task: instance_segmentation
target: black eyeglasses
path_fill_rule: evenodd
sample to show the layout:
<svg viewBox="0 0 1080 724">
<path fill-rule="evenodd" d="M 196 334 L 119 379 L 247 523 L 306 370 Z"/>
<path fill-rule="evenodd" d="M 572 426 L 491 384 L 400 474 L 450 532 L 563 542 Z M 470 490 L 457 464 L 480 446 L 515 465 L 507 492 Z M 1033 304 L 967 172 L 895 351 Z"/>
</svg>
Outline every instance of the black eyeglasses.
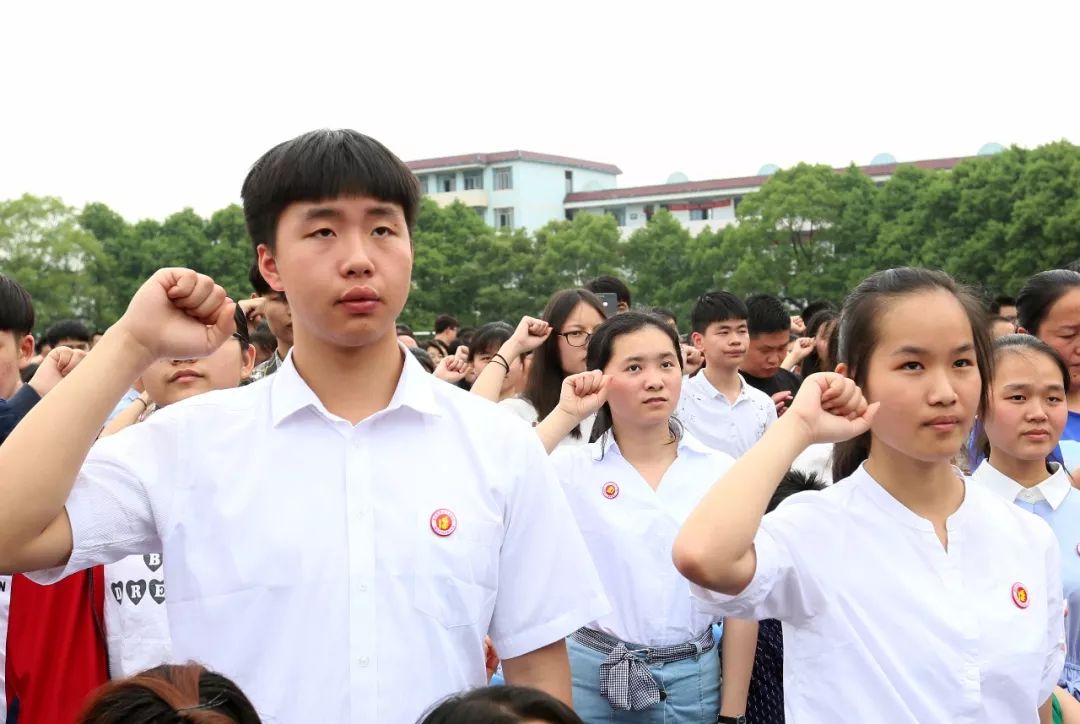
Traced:
<svg viewBox="0 0 1080 724">
<path fill-rule="evenodd" d="M 581 347 L 586 346 L 593 333 L 578 330 L 562 333 L 558 333 L 558 336 L 564 337 L 567 343 L 573 347 Z"/>
</svg>

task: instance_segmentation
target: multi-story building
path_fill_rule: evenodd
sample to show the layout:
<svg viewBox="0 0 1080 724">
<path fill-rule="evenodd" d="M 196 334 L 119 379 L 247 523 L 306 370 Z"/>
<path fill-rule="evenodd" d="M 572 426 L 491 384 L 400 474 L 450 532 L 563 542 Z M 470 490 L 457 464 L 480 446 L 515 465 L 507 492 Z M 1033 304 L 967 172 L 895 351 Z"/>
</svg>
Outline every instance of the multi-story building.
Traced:
<svg viewBox="0 0 1080 724">
<path fill-rule="evenodd" d="M 598 191 L 615 188 L 615 178 L 622 171 L 614 165 L 527 151 L 494 152 L 410 161 L 407 166 L 418 176 L 422 193 L 444 206 L 457 200 L 472 208 L 494 228 L 523 228 L 532 231 L 555 219 L 566 219 L 564 202 L 568 195 L 581 191 Z"/>
<path fill-rule="evenodd" d="M 553 220 L 570 219 L 577 213 L 609 214 L 615 218 L 624 236 L 643 226 L 659 209 L 666 209 L 695 235 L 707 226 L 716 229 L 736 222 L 735 210 L 744 195 L 758 191 L 777 167 L 770 165 L 762 168 L 757 176 L 691 181 L 681 174 L 673 174 L 666 184 L 616 188 L 616 176 L 622 172 L 614 165 L 526 151 L 511 151 L 418 160 L 407 163 L 420 180 L 421 191 L 444 206 L 457 200 L 473 208 L 495 228 L 523 228 L 532 231 Z M 879 185 L 888 179 L 900 164 L 889 154 L 881 154 L 859 169 Z M 934 170 L 950 170 L 967 156 L 906 162 L 911 165 Z M 986 144 L 978 155 L 989 155 L 1003 149 L 998 144 Z"/>
</svg>

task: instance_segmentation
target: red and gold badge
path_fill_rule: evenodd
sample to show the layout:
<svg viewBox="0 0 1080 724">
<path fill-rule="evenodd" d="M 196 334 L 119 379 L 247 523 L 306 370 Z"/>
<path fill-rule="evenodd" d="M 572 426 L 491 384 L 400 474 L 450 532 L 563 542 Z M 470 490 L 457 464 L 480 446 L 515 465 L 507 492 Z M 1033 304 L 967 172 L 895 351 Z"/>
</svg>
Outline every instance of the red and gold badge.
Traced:
<svg viewBox="0 0 1080 724">
<path fill-rule="evenodd" d="M 456 517 L 453 512 L 447 509 L 438 509 L 430 516 L 430 525 L 433 532 L 440 537 L 445 537 L 454 533 L 457 526 L 457 522 Z"/>
<path fill-rule="evenodd" d="M 1013 584 L 1011 591 L 1014 604 L 1021 609 L 1026 609 L 1029 605 L 1029 595 L 1027 589 L 1020 583 L 1018 582 Z"/>
<path fill-rule="evenodd" d="M 613 482 L 608 482 L 603 485 L 602 492 L 605 498 L 612 499 L 616 498 L 619 494 L 620 490 L 618 485 Z"/>
</svg>

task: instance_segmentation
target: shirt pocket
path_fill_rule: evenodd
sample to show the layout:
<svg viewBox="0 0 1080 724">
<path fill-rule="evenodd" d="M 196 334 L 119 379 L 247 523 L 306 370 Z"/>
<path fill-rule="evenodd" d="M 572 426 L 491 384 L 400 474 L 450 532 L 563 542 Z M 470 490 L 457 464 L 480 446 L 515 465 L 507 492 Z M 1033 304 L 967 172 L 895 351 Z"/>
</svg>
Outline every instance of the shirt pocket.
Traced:
<svg viewBox="0 0 1080 724">
<path fill-rule="evenodd" d="M 435 534 L 436 523 L 426 524 L 418 532 L 416 564 L 413 574 L 414 607 L 448 628 L 472 626 L 492 617 L 498 584 L 499 558 L 503 532 L 502 526 L 492 521 L 472 520 L 461 522 L 454 520 L 452 533 Z"/>
</svg>

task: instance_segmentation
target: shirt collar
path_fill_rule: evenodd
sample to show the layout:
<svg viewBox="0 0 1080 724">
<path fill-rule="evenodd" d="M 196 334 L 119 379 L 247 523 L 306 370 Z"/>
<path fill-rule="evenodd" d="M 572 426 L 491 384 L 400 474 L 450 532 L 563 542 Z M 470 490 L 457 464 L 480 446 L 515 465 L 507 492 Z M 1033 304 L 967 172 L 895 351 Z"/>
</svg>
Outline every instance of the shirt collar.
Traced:
<svg viewBox="0 0 1080 724">
<path fill-rule="evenodd" d="M 690 383 L 700 387 L 700 392 L 710 398 L 722 398 L 727 399 L 725 395 L 714 387 L 702 370 L 694 377 L 690 379 Z M 741 373 L 737 373 L 740 383 L 740 390 L 733 404 L 737 403 L 747 397 L 747 384 Z"/>
<path fill-rule="evenodd" d="M 972 479 L 984 486 L 991 492 L 1001 496 L 1009 501 L 1013 502 L 1028 489 L 1016 482 L 999 471 L 987 461 L 983 462 L 972 475 Z M 1044 480 L 1031 489 L 1037 490 L 1054 511 L 1063 503 L 1072 486 L 1071 480 L 1063 467 L 1057 463 L 1051 463 L 1052 473 Z"/>
<path fill-rule="evenodd" d="M 274 427 L 301 409 L 312 408 L 328 419 L 338 419 L 330 413 L 297 371 L 293 359 L 293 354 L 291 350 L 272 378 L 271 403 L 271 414 Z M 437 415 L 441 414 L 435 395 L 434 384 L 445 384 L 426 372 L 412 354 L 400 343 L 399 348 L 404 357 L 404 363 L 391 401 L 382 412 L 386 413 L 404 407 L 412 409 L 423 414 Z"/>
<path fill-rule="evenodd" d="M 908 526 L 933 533 L 935 529 L 931 521 L 917 514 L 898 500 L 870 475 L 863 462 L 851 477 L 853 483 L 860 485 L 879 508 L 899 522 Z M 946 529 L 951 532 L 958 525 L 963 524 L 969 514 L 970 506 L 970 496 L 966 493 L 967 482 L 960 470 L 954 468 L 954 472 L 965 486 L 964 498 L 958 509 L 946 520 Z"/>
<path fill-rule="evenodd" d="M 715 454 L 714 450 L 706 446 L 691 435 L 684 428 L 677 444 L 677 455 L 681 455 L 688 451 L 702 455 Z M 593 458 L 598 461 L 612 452 L 623 456 L 613 434 L 610 430 L 593 443 L 594 449 Z"/>
</svg>

